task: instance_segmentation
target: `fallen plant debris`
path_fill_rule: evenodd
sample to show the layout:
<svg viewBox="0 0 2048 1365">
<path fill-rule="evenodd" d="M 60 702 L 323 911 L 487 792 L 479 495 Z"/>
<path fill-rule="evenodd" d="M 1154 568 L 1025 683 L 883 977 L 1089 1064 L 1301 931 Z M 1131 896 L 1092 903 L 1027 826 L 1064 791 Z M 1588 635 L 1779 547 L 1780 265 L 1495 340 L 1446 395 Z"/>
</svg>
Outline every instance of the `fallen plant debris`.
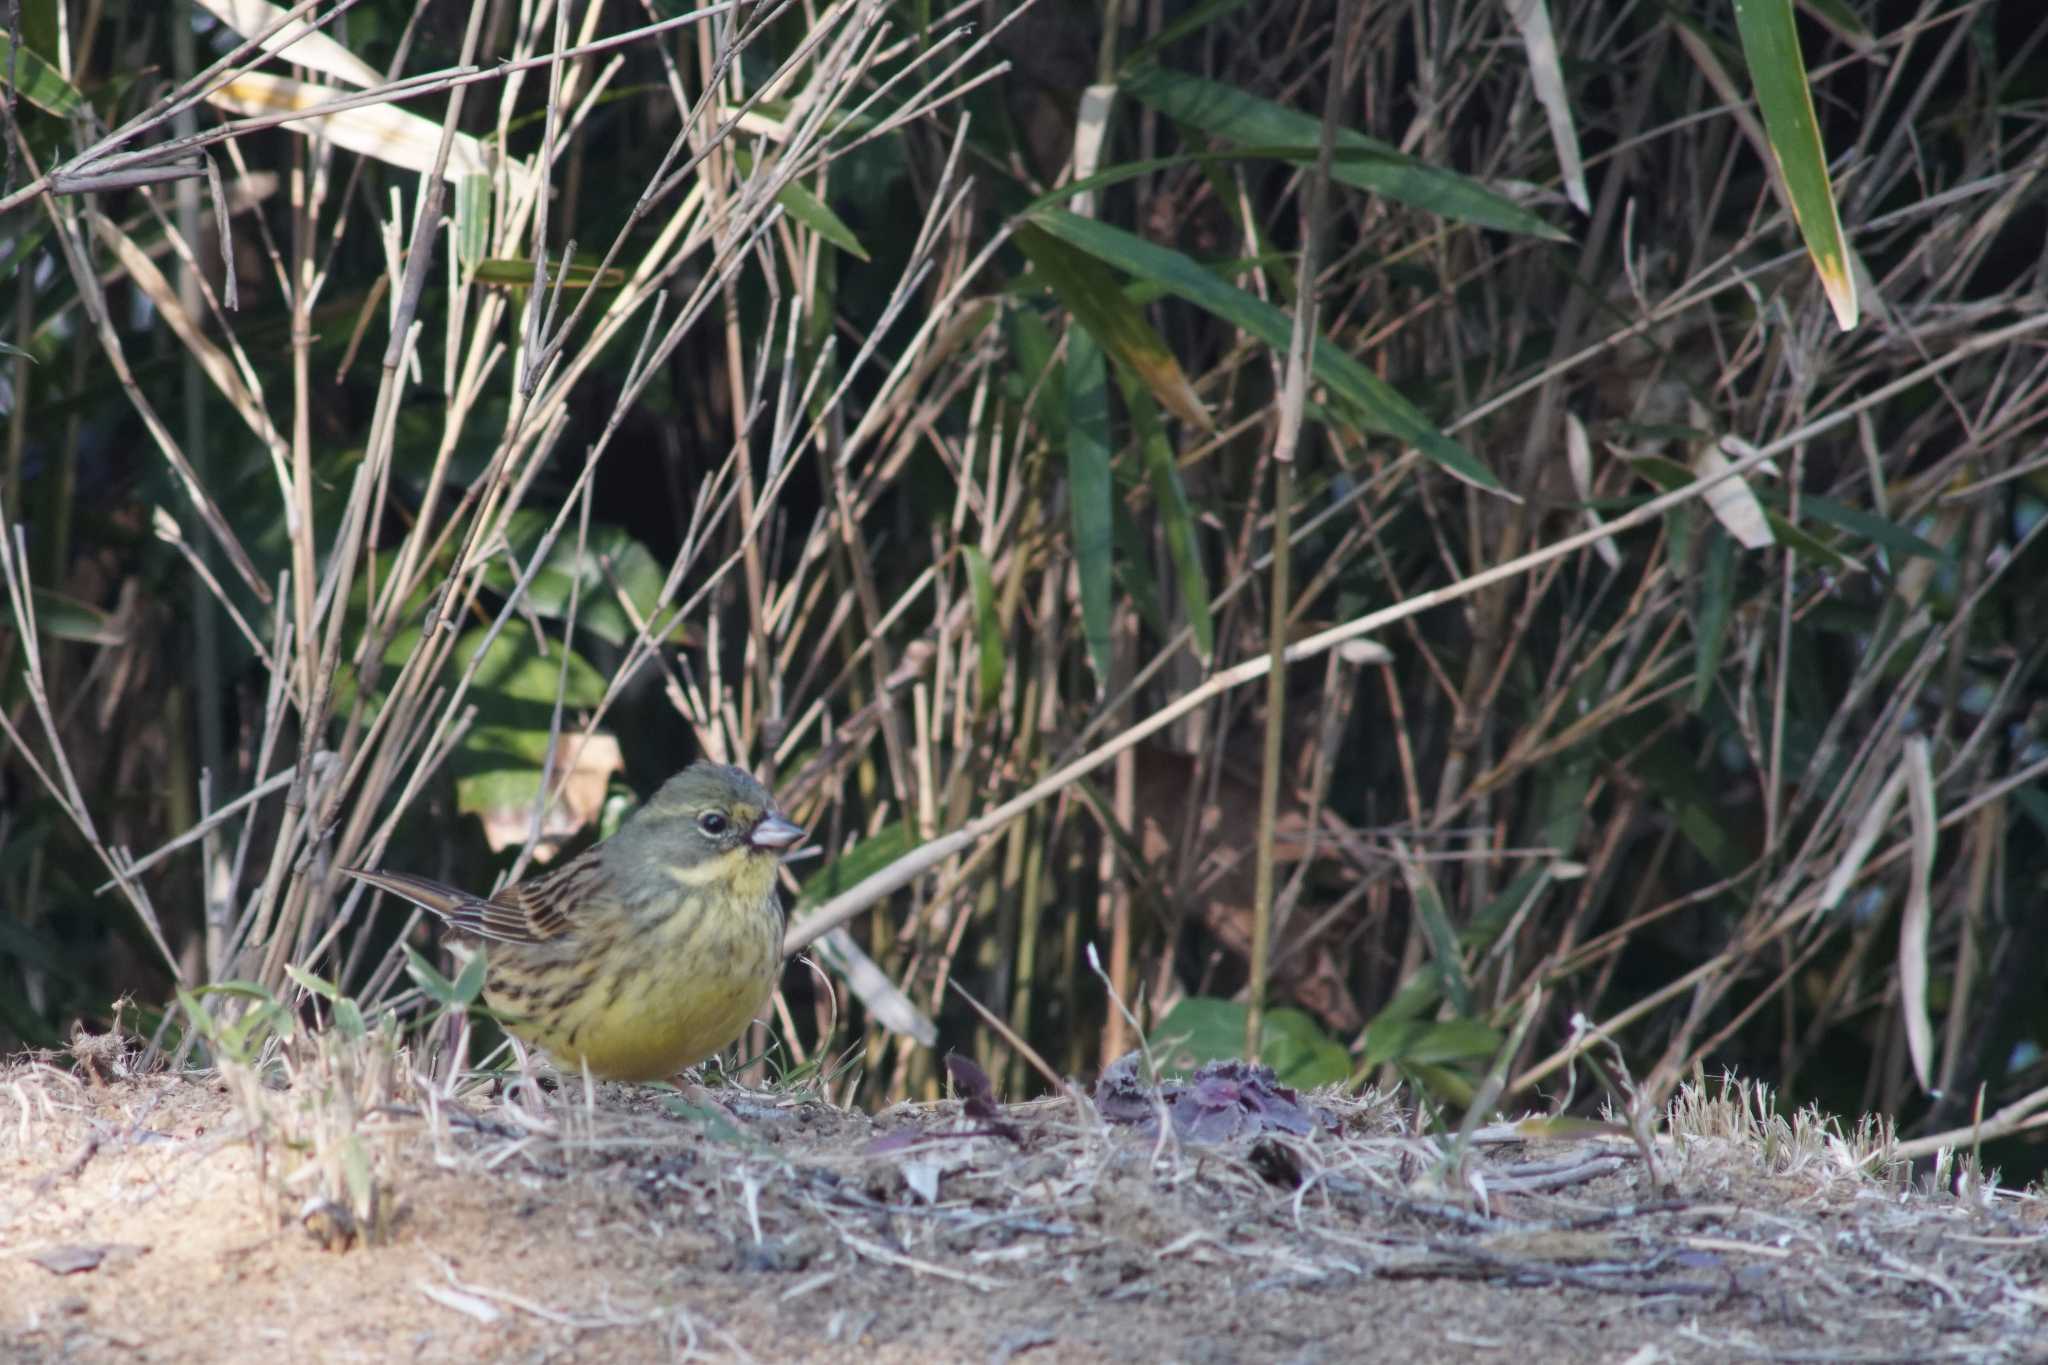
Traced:
<svg viewBox="0 0 2048 1365">
<path fill-rule="evenodd" d="M 1179 1139 L 1212 1145 L 1238 1138 L 1281 1134 L 1305 1137 L 1320 1127 L 1335 1130 L 1338 1119 L 1329 1109 L 1304 1104 L 1295 1090 L 1279 1084 L 1271 1067 L 1233 1059 L 1204 1062 L 1184 1080 L 1167 1078 L 1150 1087 L 1140 1078 L 1141 1054 L 1134 1052 L 1121 1057 L 1102 1073 L 1093 1096 L 1097 1111 L 1110 1122 L 1133 1126 L 1147 1135 L 1156 1135 L 1159 1115 L 1164 1111 Z"/>
<path fill-rule="evenodd" d="M 1091 1105 L 1076 1094 L 999 1106 L 976 1068 L 952 1067 L 956 1097 L 867 1116 L 795 1090 L 720 1091 L 721 1124 L 676 1110 L 658 1090 L 602 1085 L 587 1106 L 573 1086 L 541 1113 L 521 1110 L 484 1087 L 357 1110 L 355 1135 L 378 1154 L 386 1233 L 330 1249 L 310 1238 L 270 1190 L 290 1174 L 276 1157 L 286 1112 L 246 1107 L 216 1076 L 144 1074 L 103 1086 L 44 1065 L 0 1070 L 0 1360 L 49 1365 L 61 1360 L 490 1359 L 929 1360 L 1332 1359 L 1392 1359 L 1543 1362 L 2048 1360 L 2042 1300 L 2043 1205 L 2034 1193 L 1997 1188 L 1953 1155 L 1918 1179 L 1885 1126 L 1777 1113 L 1767 1092 L 1735 1081 L 1683 1087 L 1655 1138 L 1681 1199 L 1654 1199 L 1630 1138 L 1577 1125 L 1504 1123 L 1471 1145 L 1459 1185 L 1441 1183 L 1447 1144 L 1394 1095 L 1292 1097 L 1253 1067 L 1219 1067 L 1151 1089 L 1129 1069 Z M 1240 1142 L 1134 1141 L 1141 1105 L 1170 1116 L 1182 1100 L 1183 1123 L 1262 1134 Z M 39 1186 L 94 1131 L 123 1134 L 73 1177 Z M 876 1154 L 882 1128 L 911 1132 L 927 1150 Z M 272 1128 L 266 1167 L 256 1126 Z"/>
<path fill-rule="evenodd" d="M 947 1072 L 960 1099 L 961 1115 L 980 1124 L 978 1128 L 964 1129 L 930 1130 L 912 1127 L 886 1134 L 867 1145 L 871 1154 L 884 1154 L 900 1151 L 933 1139 L 962 1139 L 986 1136 L 1000 1137 L 1020 1146 L 1024 1143 L 1023 1132 L 1005 1118 L 988 1076 L 978 1064 L 957 1054 L 949 1053 L 945 1060 Z"/>
</svg>

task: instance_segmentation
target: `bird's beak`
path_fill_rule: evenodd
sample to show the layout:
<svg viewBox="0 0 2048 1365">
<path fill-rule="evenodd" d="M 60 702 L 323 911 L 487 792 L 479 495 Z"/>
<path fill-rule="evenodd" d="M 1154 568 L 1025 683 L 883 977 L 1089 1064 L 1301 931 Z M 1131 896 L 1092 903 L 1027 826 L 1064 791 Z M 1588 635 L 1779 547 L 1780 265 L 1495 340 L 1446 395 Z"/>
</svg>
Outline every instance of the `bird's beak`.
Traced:
<svg viewBox="0 0 2048 1365">
<path fill-rule="evenodd" d="M 794 845 L 804 838 L 806 831 L 801 827 L 778 815 L 769 814 L 755 826 L 749 839 L 749 846 L 766 851 L 779 851 Z"/>
</svg>

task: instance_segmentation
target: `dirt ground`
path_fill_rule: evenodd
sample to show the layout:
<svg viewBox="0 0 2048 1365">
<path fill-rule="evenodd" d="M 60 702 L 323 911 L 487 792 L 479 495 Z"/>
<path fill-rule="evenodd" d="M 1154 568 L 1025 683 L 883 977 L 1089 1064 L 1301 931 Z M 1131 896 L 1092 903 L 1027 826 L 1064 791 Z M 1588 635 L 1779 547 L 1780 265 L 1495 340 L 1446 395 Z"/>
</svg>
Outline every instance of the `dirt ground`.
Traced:
<svg viewBox="0 0 2048 1365">
<path fill-rule="evenodd" d="M 588 1110 L 573 1086 L 539 1110 L 487 1095 L 452 1103 L 413 1083 L 360 1110 L 310 1086 L 240 1088 L 214 1075 L 80 1077 L 43 1064 L 0 1069 L 0 1361 L 816 1361 L 1435 1361 L 1536 1362 L 2048 1360 L 2048 1224 L 2033 1196 L 1966 1186 L 1962 1195 L 1872 1159 L 1873 1134 L 1769 1115 L 1748 1087 L 1687 1094 L 1674 1109 L 1660 1189 L 1632 1145 L 1595 1132 L 1534 1142 L 1493 1130 L 1472 1150 L 1457 1188 L 1439 1184 L 1440 1148 L 1394 1100 L 1323 1101 L 1328 1126 L 1198 1143 L 1148 1137 L 1071 1098 L 967 1114 L 959 1103 L 902 1107 L 873 1118 L 794 1097 L 722 1090 L 718 1108 L 663 1090 L 604 1086 Z M 358 1227 L 341 1207 L 351 1196 L 372 1214 Z"/>
</svg>

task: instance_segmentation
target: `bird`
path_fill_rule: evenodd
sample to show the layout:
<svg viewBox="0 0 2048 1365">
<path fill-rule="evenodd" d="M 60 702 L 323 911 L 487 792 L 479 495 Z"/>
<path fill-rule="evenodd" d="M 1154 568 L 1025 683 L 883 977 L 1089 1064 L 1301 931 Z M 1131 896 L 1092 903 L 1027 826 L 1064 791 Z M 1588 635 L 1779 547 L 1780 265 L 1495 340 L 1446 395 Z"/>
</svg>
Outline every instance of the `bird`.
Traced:
<svg viewBox="0 0 2048 1365">
<path fill-rule="evenodd" d="M 564 864 L 481 898 L 412 873 L 343 867 L 340 872 L 430 911 L 468 939 L 481 941 L 487 959 L 483 998 L 514 1037 L 542 1048 L 565 1066 L 605 1080 L 662 1080 L 719 1052 L 739 1036 L 767 1001 L 781 973 L 784 917 L 777 890 L 777 865 L 806 832 L 781 813 L 768 790 L 744 768 L 699 761 L 671 777 L 610 836 Z"/>
</svg>

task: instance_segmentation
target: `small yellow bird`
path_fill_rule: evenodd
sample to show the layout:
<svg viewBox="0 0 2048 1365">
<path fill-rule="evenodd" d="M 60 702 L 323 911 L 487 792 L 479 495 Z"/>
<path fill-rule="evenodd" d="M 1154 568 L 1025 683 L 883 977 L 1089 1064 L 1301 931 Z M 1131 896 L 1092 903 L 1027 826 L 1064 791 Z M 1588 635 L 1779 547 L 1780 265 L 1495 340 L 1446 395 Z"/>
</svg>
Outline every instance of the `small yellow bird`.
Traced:
<svg viewBox="0 0 2048 1365">
<path fill-rule="evenodd" d="M 464 935 L 485 941 L 488 961 L 484 997 L 517 1037 L 546 1049 L 568 1068 L 586 1067 L 593 1076 L 634 1082 L 665 1078 L 719 1051 L 736 1039 L 767 1001 L 781 972 L 784 921 L 776 887 L 776 865 L 805 832 L 780 814 L 768 790 L 743 769 L 700 761 L 670 779 L 610 837 L 565 864 L 480 899 L 433 880 L 402 873 L 344 868 L 346 874 L 427 909 Z"/>
</svg>

